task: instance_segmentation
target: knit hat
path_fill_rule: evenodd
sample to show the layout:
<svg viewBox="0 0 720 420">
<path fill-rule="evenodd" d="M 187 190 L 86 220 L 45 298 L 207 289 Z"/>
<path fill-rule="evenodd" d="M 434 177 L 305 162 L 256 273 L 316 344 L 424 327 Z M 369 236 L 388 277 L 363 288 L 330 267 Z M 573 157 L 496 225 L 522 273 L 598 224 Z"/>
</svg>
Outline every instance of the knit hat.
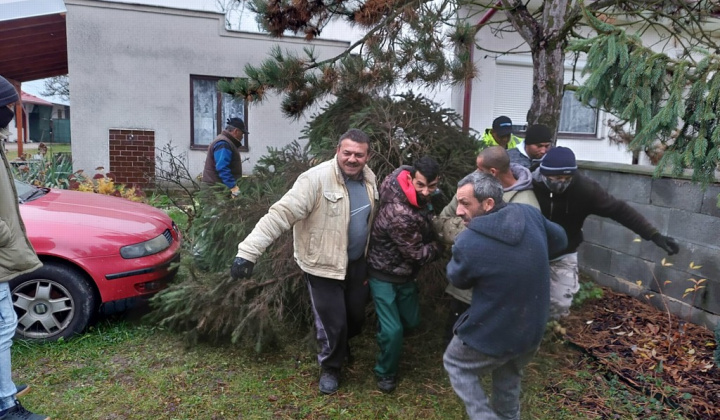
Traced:
<svg viewBox="0 0 720 420">
<path fill-rule="evenodd" d="M 493 121 L 492 128 L 498 136 L 503 137 L 511 134 L 513 130 L 512 123 L 511 119 L 506 116 L 500 116 Z"/>
<path fill-rule="evenodd" d="M 526 130 L 526 135 L 524 141 L 526 145 L 532 145 L 542 143 L 547 143 L 551 142 L 552 134 L 550 130 L 547 126 L 540 124 L 532 125 Z"/>
<path fill-rule="evenodd" d="M 4 106 L 15 102 L 19 100 L 17 91 L 13 85 L 8 81 L 4 77 L 0 76 L 0 106 Z"/>
<path fill-rule="evenodd" d="M 236 117 L 232 117 L 227 120 L 226 124 L 234 127 L 238 129 L 244 133 L 247 134 L 249 133 L 246 128 L 244 123 L 242 119 Z"/>
<path fill-rule="evenodd" d="M 564 147 L 552 147 L 547 153 L 542 160 L 539 167 L 540 173 L 546 176 L 561 175 L 573 175 L 577 170 L 577 168 L 575 156 L 571 149 Z"/>
</svg>

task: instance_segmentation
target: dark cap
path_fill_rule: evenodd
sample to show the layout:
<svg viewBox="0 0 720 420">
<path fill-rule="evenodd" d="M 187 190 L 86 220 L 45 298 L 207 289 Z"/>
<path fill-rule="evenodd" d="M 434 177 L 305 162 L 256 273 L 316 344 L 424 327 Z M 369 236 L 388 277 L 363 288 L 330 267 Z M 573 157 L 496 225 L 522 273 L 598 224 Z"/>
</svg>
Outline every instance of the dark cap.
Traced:
<svg viewBox="0 0 720 420">
<path fill-rule="evenodd" d="M 552 133 L 548 127 L 544 125 L 540 124 L 535 124 L 537 125 L 532 125 L 527 129 L 525 139 L 524 141 L 526 145 L 531 144 L 547 143 L 551 142 Z"/>
<path fill-rule="evenodd" d="M 539 167 L 540 173 L 546 176 L 561 175 L 573 175 L 577 170 L 576 158 L 571 149 L 559 146 L 560 147 L 554 147 L 549 150 L 542 160 Z"/>
<path fill-rule="evenodd" d="M 498 136 L 503 137 L 512 134 L 512 121 L 509 117 L 505 116 L 501 116 L 496 118 L 493 122 L 492 127 L 493 130 Z"/>
<path fill-rule="evenodd" d="M 242 119 L 236 117 L 232 117 L 227 120 L 226 124 L 234 127 L 238 129 L 244 133 L 247 134 L 249 133 L 245 127 L 245 125 Z"/>
<path fill-rule="evenodd" d="M 0 76 L 0 106 L 4 106 L 15 102 L 19 100 L 19 97 L 17 91 L 13 85 L 8 81 L 4 77 Z"/>
</svg>

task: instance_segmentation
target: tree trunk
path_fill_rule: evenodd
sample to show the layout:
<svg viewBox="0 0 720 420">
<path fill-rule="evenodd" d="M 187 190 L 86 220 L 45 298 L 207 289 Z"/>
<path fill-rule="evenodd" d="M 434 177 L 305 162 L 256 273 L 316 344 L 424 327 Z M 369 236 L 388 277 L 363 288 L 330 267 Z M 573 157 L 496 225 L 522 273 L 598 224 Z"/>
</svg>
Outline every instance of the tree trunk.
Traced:
<svg viewBox="0 0 720 420">
<path fill-rule="evenodd" d="M 543 124 L 550 128 L 551 132 L 556 133 L 559 125 L 559 118 L 564 90 L 564 60 L 565 56 L 562 46 L 558 43 L 552 48 L 534 47 L 532 52 L 533 62 L 533 82 L 532 103 L 527 116 L 527 124 Z M 557 142 L 555 138 L 553 143 Z"/>
<path fill-rule="evenodd" d="M 574 0 L 547 0 L 543 2 L 542 15 L 538 21 L 528 10 L 525 3 L 518 0 L 502 0 L 506 14 L 517 32 L 521 35 L 530 48 L 533 62 L 533 85 L 532 102 L 527 115 L 528 124 L 544 124 L 555 134 L 558 128 L 564 90 L 564 65 L 566 41 L 569 28 L 580 19 L 579 9 L 573 8 Z"/>
</svg>

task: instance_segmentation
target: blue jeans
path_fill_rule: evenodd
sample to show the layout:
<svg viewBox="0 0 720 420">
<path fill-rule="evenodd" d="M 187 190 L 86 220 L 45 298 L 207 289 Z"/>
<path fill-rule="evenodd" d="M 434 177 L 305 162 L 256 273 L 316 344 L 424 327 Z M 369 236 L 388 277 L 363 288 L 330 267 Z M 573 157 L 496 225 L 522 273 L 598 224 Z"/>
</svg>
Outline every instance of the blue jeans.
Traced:
<svg viewBox="0 0 720 420">
<path fill-rule="evenodd" d="M 464 403 L 467 412 L 471 420 L 494 420 L 501 419 L 520 420 L 520 398 L 522 370 L 535 354 L 536 349 L 517 356 L 497 358 L 485 355 L 466 345 L 454 335 L 443 356 L 444 366 L 449 375 L 450 381 L 455 392 Z M 479 379 L 488 374 L 492 374 L 492 399 L 490 403 Z"/>
<path fill-rule="evenodd" d="M 9 284 L 6 282 L 0 284 L 0 412 L 15 406 L 15 395 L 17 390 L 11 378 L 11 353 L 10 349 L 17 324 L 17 317 L 13 307 Z"/>
</svg>

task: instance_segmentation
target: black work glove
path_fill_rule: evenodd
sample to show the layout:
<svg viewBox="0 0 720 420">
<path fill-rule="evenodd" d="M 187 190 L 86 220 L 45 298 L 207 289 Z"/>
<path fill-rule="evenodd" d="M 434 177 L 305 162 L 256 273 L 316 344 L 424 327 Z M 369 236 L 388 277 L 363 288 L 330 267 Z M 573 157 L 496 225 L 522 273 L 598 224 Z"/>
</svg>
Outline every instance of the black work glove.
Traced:
<svg viewBox="0 0 720 420">
<path fill-rule="evenodd" d="M 234 280 L 242 278 L 249 278 L 252 274 L 253 269 L 255 264 L 252 262 L 244 259 L 240 257 L 236 257 L 232 265 L 231 270 L 231 275 Z"/>
<path fill-rule="evenodd" d="M 652 235 L 651 239 L 656 245 L 666 251 L 669 255 L 673 255 L 679 253 L 679 245 L 674 239 L 667 236 L 662 236 L 659 232 Z"/>
</svg>

